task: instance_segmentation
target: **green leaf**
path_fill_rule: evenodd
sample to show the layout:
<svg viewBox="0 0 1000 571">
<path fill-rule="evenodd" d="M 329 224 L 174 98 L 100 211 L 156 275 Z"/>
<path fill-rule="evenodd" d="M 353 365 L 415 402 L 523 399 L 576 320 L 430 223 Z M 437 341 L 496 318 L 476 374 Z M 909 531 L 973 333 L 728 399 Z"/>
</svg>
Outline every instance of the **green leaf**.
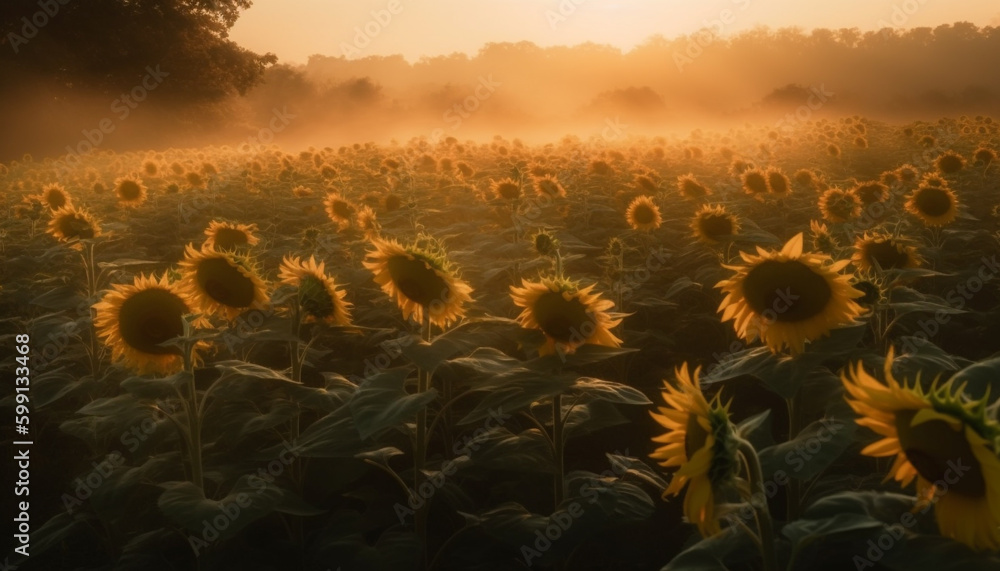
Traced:
<svg viewBox="0 0 1000 571">
<path fill-rule="evenodd" d="M 366 439 L 383 430 L 395 426 L 404 421 L 413 419 L 418 412 L 437 398 L 437 391 L 433 388 L 423 393 L 409 394 L 404 390 L 405 380 L 410 371 L 407 367 L 389 370 L 368 379 L 360 385 L 348 403 L 358 431 L 362 439 Z"/>
<path fill-rule="evenodd" d="M 533 403 L 566 391 L 576 380 L 576 375 L 542 375 L 529 371 L 521 370 L 516 372 L 514 377 L 505 376 L 502 385 L 491 389 L 472 411 L 459 421 L 460 425 L 481 421 L 490 416 L 497 410 L 507 414 L 514 414 L 519 411 L 527 408 Z"/>
<path fill-rule="evenodd" d="M 587 377 L 579 377 L 571 387 L 571 390 L 593 398 L 616 403 L 636 405 L 647 405 L 652 403 L 642 392 L 624 384 Z"/>
<path fill-rule="evenodd" d="M 699 541 L 681 553 L 668 563 L 661 571 L 731 571 L 726 565 L 724 561 L 731 560 L 741 562 L 752 560 L 759 557 L 759 552 L 751 539 L 741 528 L 728 528 L 716 535 Z"/>
<path fill-rule="evenodd" d="M 853 441 L 856 425 L 853 421 L 842 419 L 823 419 L 807 425 L 793 440 L 772 446 L 759 452 L 761 464 L 766 477 L 770 477 L 780 470 L 793 479 L 805 480 L 811 478 L 830 466 Z"/>
</svg>

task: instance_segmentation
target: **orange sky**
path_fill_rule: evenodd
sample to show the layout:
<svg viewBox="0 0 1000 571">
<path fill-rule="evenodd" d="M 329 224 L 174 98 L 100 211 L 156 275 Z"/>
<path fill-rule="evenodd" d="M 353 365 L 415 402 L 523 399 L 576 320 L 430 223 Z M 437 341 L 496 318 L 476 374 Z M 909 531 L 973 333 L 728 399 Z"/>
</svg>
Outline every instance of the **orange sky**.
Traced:
<svg viewBox="0 0 1000 571">
<path fill-rule="evenodd" d="M 888 24 L 901 27 L 932 26 L 966 20 L 979 26 L 1000 25 L 1000 3 L 994 0 L 843 0 L 824 2 L 796 0 L 336 0 L 256 0 L 230 33 L 233 40 L 254 51 L 276 53 L 284 63 L 303 63 L 312 54 L 359 56 L 401 54 L 412 62 L 422 57 L 462 52 L 474 54 L 484 43 L 527 40 L 542 46 L 573 45 L 589 41 L 614 45 L 626 51 L 653 34 L 675 37 L 708 26 L 727 34 L 765 24 L 773 28 L 793 26 L 809 29 L 818 27 L 876 29 Z"/>
</svg>

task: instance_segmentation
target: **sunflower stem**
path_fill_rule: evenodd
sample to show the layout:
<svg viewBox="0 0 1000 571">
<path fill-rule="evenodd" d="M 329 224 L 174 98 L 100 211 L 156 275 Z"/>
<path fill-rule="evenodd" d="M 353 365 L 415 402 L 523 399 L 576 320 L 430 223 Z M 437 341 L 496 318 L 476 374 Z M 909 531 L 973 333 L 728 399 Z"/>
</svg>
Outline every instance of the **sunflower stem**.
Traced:
<svg viewBox="0 0 1000 571">
<path fill-rule="evenodd" d="M 413 488 L 415 492 L 419 489 L 423 479 L 423 469 L 426 455 L 428 418 L 427 408 L 423 407 L 417 414 L 414 462 L 414 484 Z M 417 510 L 415 517 L 415 530 L 423 549 L 421 559 L 423 563 L 422 567 L 426 568 L 428 550 L 427 527 L 426 527 L 429 503 L 425 501 Z M 430 342 L 431 332 L 430 307 L 424 306 L 422 314 L 421 341 Z M 430 389 L 430 373 L 418 368 L 418 379 L 417 392 L 422 393 Z"/>
<path fill-rule="evenodd" d="M 193 349 L 193 343 L 186 342 L 183 350 L 184 370 L 188 379 L 189 395 L 190 401 L 188 419 L 189 458 L 191 466 L 191 474 L 192 482 L 200 489 L 204 490 L 200 426 L 200 410 L 195 379 L 192 355 Z M 190 325 L 185 320 L 185 337 L 190 334 Z"/>
<path fill-rule="evenodd" d="M 564 423 L 562 412 L 562 394 L 555 394 L 552 399 L 553 437 L 554 465 L 555 469 L 554 486 L 554 502 L 556 510 L 561 505 L 564 495 L 564 439 L 563 435 Z"/>
<path fill-rule="evenodd" d="M 793 521 L 797 519 L 801 500 L 801 496 L 800 481 L 792 477 L 788 482 L 787 507 L 787 521 Z M 799 425 L 798 392 L 786 400 L 789 422 L 789 431 L 788 440 L 789 442 L 795 439 L 801 429 Z"/>
<path fill-rule="evenodd" d="M 766 497 L 763 474 L 759 458 L 756 451 L 750 443 L 737 436 L 736 440 L 739 452 L 743 458 L 748 474 L 751 490 L 750 502 L 757 516 L 757 525 L 760 538 L 760 546 L 764 571 L 777 571 L 777 564 L 774 546 L 775 541 L 773 525 Z M 753 501 L 756 497 L 760 501 Z"/>
</svg>

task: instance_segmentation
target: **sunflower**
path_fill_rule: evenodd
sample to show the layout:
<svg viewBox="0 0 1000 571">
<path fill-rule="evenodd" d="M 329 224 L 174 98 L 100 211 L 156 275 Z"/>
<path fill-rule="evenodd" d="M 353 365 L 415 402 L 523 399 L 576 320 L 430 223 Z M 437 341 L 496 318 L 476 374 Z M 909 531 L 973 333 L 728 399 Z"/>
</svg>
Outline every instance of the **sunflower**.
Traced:
<svg viewBox="0 0 1000 571">
<path fill-rule="evenodd" d="M 59 184 L 52 184 L 44 186 L 41 193 L 41 199 L 50 210 L 56 211 L 65 207 L 72 206 L 72 199 L 63 186 Z"/>
<path fill-rule="evenodd" d="M 793 355 L 801 353 L 806 343 L 828 334 L 833 328 L 848 324 L 862 313 L 862 309 L 853 299 L 864 295 L 850 286 L 849 277 L 838 273 L 851 262 L 847 260 L 830 263 L 831 259 L 828 255 L 816 253 L 803 253 L 803 234 L 799 233 L 787 242 L 780 252 L 768 252 L 759 247 L 757 256 L 740 252 L 746 266 L 722 266 L 737 273 L 731 278 L 720 282 L 715 286 L 727 294 L 719 307 L 723 321 L 733 320 L 737 335 L 751 342 L 758 337 L 775 353 L 787 346 Z"/>
<path fill-rule="evenodd" d="M 331 221 L 335 222 L 341 230 L 350 226 L 353 217 L 356 211 L 356 207 L 349 201 L 338 193 L 329 193 L 324 201 L 325 209 Z"/>
<path fill-rule="evenodd" d="M 184 363 L 181 348 L 161 344 L 184 334 L 183 316 L 190 313 L 192 308 L 176 285 L 170 283 L 165 273 L 159 280 L 152 276 L 141 275 L 135 278 L 133 284 L 114 284 L 111 291 L 106 292 L 101 301 L 93 306 L 96 313 L 94 324 L 97 336 L 111 348 L 113 361 L 122 363 L 139 374 L 159 373 L 169 374 L 182 370 Z M 199 318 L 194 325 L 201 327 L 208 325 Z M 203 342 L 195 348 L 206 346 Z"/>
<path fill-rule="evenodd" d="M 692 173 L 687 175 L 679 176 L 677 180 L 677 185 L 678 191 L 684 198 L 697 200 L 712 194 L 712 190 L 700 183 Z"/>
<path fill-rule="evenodd" d="M 122 207 L 131 208 L 139 206 L 146 200 L 147 194 L 147 189 L 140 178 L 130 174 L 130 176 L 122 177 L 117 178 L 114 183 L 114 190 Z"/>
<path fill-rule="evenodd" d="M 59 209 L 54 212 L 47 229 L 48 233 L 61 242 L 66 242 L 77 239 L 91 239 L 101 235 L 100 226 L 96 219 L 85 210 L 71 205 Z"/>
<path fill-rule="evenodd" d="M 456 276 L 445 256 L 414 245 L 404 247 L 394 240 L 373 238 L 371 242 L 375 250 L 368 253 L 362 265 L 375 274 L 374 280 L 386 294 L 395 300 L 406 320 L 412 315 L 421 323 L 424 318 L 424 311 L 428 312 L 431 323 L 443 328 L 465 315 L 464 302 L 471 302 L 471 287 Z"/>
<path fill-rule="evenodd" d="M 917 253 L 917 248 L 904 239 L 885 234 L 870 234 L 866 232 L 863 236 L 858 237 L 854 245 L 854 253 L 851 260 L 859 270 L 865 272 L 873 270 L 877 267 L 883 270 L 914 268 L 922 265 L 923 260 Z"/>
<path fill-rule="evenodd" d="M 741 176 L 742 187 L 747 194 L 758 196 L 768 193 L 769 188 L 767 176 L 765 172 L 756 168 L 751 168 L 744 171 Z"/>
<path fill-rule="evenodd" d="M 861 199 L 856 194 L 837 188 L 830 188 L 821 195 L 818 202 L 819 208 L 825 220 L 836 223 L 845 222 L 860 216 L 862 205 Z"/>
<path fill-rule="evenodd" d="M 232 321 L 245 310 L 264 308 L 267 303 L 266 285 L 260 278 L 248 259 L 233 252 L 221 251 L 203 245 L 199 251 L 189 244 L 186 249 L 184 258 L 179 264 L 183 275 L 181 290 L 189 301 L 199 312 L 210 315 L 218 314 Z"/>
<path fill-rule="evenodd" d="M 653 438 L 653 442 L 662 445 L 649 456 L 665 468 L 678 467 L 662 497 L 677 496 L 687 486 L 684 502 L 684 512 L 688 521 L 698 526 L 701 535 L 707 537 L 722 531 L 716 512 L 716 496 L 722 487 L 730 483 L 738 473 L 737 445 L 728 415 L 729 404 L 722 406 L 718 394 L 711 403 L 706 400 L 699 386 L 700 367 L 694 371 L 693 378 L 689 373 L 688 366 L 685 362 L 676 372 L 677 388 L 665 383 L 663 398 L 667 406 L 658 406 L 659 414 L 650 411 L 651 416 L 669 432 Z"/>
<path fill-rule="evenodd" d="M 534 180 L 534 189 L 538 197 L 543 198 L 562 198 L 566 196 L 566 191 L 557 178 L 551 175 L 546 175 Z"/>
<path fill-rule="evenodd" d="M 498 181 L 491 181 L 490 186 L 490 190 L 497 199 L 508 200 L 517 200 L 521 195 L 521 186 L 519 182 L 509 178 L 505 178 Z"/>
<path fill-rule="evenodd" d="M 739 233 L 740 225 L 738 218 L 727 211 L 723 205 L 709 206 L 704 204 L 696 213 L 691 223 L 691 227 L 694 233 L 694 237 L 708 244 L 717 244 Z"/>
<path fill-rule="evenodd" d="M 930 186 L 922 184 L 910 194 L 905 205 L 906 210 L 921 219 L 926 226 L 937 227 L 946 225 L 954 221 L 957 216 L 958 199 L 954 192 L 946 186 Z"/>
<path fill-rule="evenodd" d="M 658 206 L 647 196 L 639 196 L 631 201 L 626 211 L 626 219 L 628 223 L 633 229 L 646 231 L 658 228 L 662 222 L 662 218 Z"/>
<path fill-rule="evenodd" d="M 898 382 L 892 375 L 893 355 L 891 349 L 884 364 L 885 383 L 880 382 L 865 371 L 860 362 L 841 375 L 848 394 L 847 402 L 861 417 L 855 422 L 874 431 L 884 438 L 862 449 L 862 454 L 874 457 L 896 457 L 885 480 L 894 479 L 904 487 L 916 480 L 918 496 L 935 504 L 935 514 L 940 533 L 977 550 L 1000 550 L 1000 459 L 997 455 L 996 442 L 1000 441 L 1000 425 L 987 417 L 986 399 L 970 402 L 961 395 L 962 387 L 955 391 L 952 382 L 941 384 L 935 381 L 929 391 L 924 391 L 919 383 Z"/>
<path fill-rule="evenodd" d="M 205 231 L 207 238 L 204 243 L 204 247 L 220 250 L 234 250 L 246 246 L 252 246 L 259 243 L 259 239 L 252 233 L 258 230 L 255 224 L 248 225 L 230 222 L 213 220 Z"/>
<path fill-rule="evenodd" d="M 600 295 L 592 292 L 595 284 L 582 288 L 569 280 L 544 278 L 537 282 L 524 282 L 521 288 L 510 286 L 513 303 L 524 310 L 516 318 L 524 329 L 540 329 L 546 336 L 547 342 L 540 350 L 540 354 L 571 353 L 578 347 L 585 344 L 592 344 L 614 347 L 620 346 L 622 340 L 616 337 L 610 330 L 620 324 L 622 317 L 607 312 L 615 306 L 612 301 L 601 299 Z"/>
<path fill-rule="evenodd" d="M 774 167 L 768 167 L 765 172 L 767 179 L 769 193 L 783 195 L 790 193 L 791 187 L 790 182 L 788 178 L 781 170 Z"/>
<path fill-rule="evenodd" d="M 304 262 L 298 257 L 285 256 L 279 268 L 280 283 L 297 288 L 299 305 L 305 314 L 305 323 L 320 322 L 332 325 L 350 326 L 350 304 L 344 300 L 346 292 L 338 289 L 333 278 L 325 274 L 325 262 L 316 263 L 314 256 Z"/>
<path fill-rule="evenodd" d="M 934 164 L 937 171 L 943 174 L 953 174 L 963 169 L 966 163 L 965 159 L 960 155 L 952 151 L 947 151 L 936 158 Z"/>
<path fill-rule="evenodd" d="M 826 224 L 813 220 L 810 223 L 810 227 L 813 249 L 829 253 L 834 252 L 839 246 L 837 241 L 828 228 Z"/>
<path fill-rule="evenodd" d="M 878 181 L 868 181 L 857 184 L 850 192 L 858 197 L 863 205 L 866 206 L 878 202 L 884 202 L 889 196 L 889 188 L 884 184 Z"/>
<path fill-rule="evenodd" d="M 366 205 L 359 208 L 356 215 L 356 222 L 357 228 L 367 235 L 372 235 L 377 234 L 381 227 L 377 219 L 376 212 L 369 206 Z"/>
</svg>

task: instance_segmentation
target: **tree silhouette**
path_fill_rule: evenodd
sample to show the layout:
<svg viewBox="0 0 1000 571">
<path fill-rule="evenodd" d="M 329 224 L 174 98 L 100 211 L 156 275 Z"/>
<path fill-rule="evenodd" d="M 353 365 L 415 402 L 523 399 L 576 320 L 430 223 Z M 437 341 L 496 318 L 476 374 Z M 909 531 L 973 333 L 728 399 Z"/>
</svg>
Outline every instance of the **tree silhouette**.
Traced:
<svg viewBox="0 0 1000 571">
<path fill-rule="evenodd" d="M 252 6 L 249 0 L 5 0 L 0 5 L 0 89 L 15 89 L 24 82 L 39 83 L 50 92 L 70 95 L 77 93 L 115 95 L 140 83 L 149 73 L 148 68 L 161 70 L 170 77 L 158 89 L 157 98 L 163 101 L 207 102 L 219 100 L 233 93 L 244 93 L 258 82 L 267 66 L 278 59 L 272 54 L 260 55 L 242 48 L 227 37 L 240 12 Z"/>
</svg>

